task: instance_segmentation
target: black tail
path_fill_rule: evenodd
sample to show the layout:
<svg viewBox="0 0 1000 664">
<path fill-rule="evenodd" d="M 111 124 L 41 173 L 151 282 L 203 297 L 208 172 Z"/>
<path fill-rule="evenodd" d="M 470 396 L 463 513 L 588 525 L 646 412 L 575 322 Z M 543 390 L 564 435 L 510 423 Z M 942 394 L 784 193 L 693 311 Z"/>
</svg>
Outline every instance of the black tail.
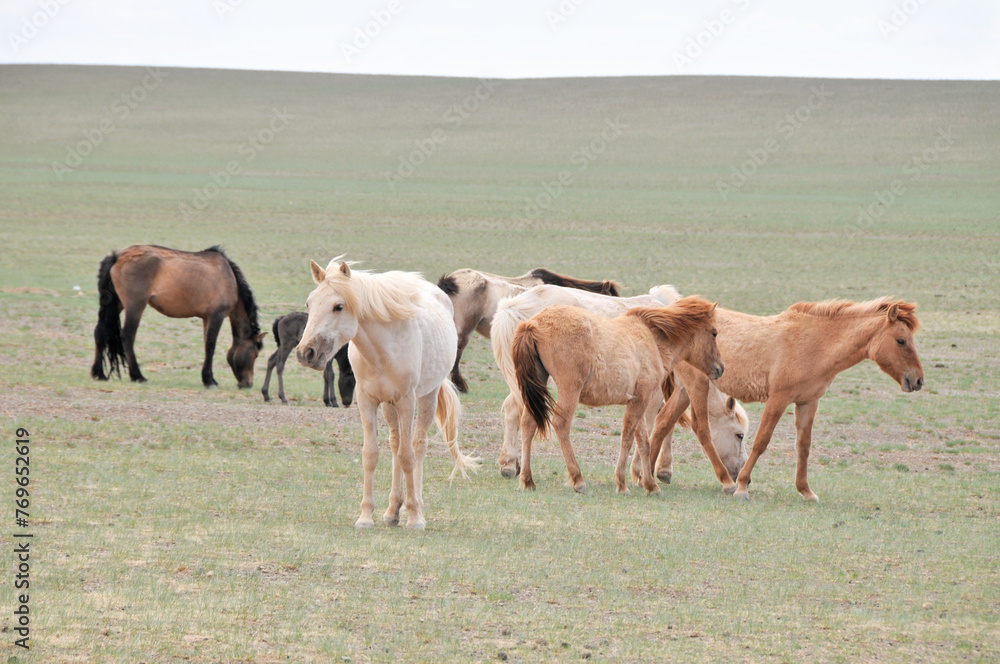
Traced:
<svg viewBox="0 0 1000 664">
<path fill-rule="evenodd" d="M 91 372 L 92 378 L 106 381 L 112 372 L 120 377 L 120 364 L 125 362 L 125 354 L 121 334 L 120 313 L 122 305 L 111 279 L 110 271 L 118 258 L 117 252 L 113 251 L 100 262 L 97 281 L 100 301 L 97 324 L 94 331 L 96 347 L 95 360 Z M 105 358 L 107 359 L 108 370 L 105 374 Z"/>
<path fill-rule="evenodd" d="M 450 297 L 453 297 L 458 294 L 459 290 L 458 284 L 455 278 L 450 275 L 442 275 L 437 284 L 437 285 L 444 293 Z"/>
<path fill-rule="evenodd" d="M 604 281 L 590 281 L 557 274 L 545 268 L 536 268 L 530 272 L 531 276 L 542 281 L 544 283 L 563 287 L 574 288 L 611 296 L 618 297 L 620 293 L 618 284 L 610 280 Z"/>
<path fill-rule="evenodd" d="M 537 329 L 533 321 L 528 321 L 520 324 L 512 342 L 512 355 L 515 373 L 525 407 L 534 420 L 543 439 L 548 436 L 551 415 L 556 401 L 547 388 L 548 374 L 539 356 L 536 337 Z"/>
<path fill-rule="evenodd" d="M 279 322 L 285 317 L 283 316 L 277 316 L 273 322 L 272 327 L 272 332 L 274 341 L 277 347 L 280 347 Z"/>
</svg>

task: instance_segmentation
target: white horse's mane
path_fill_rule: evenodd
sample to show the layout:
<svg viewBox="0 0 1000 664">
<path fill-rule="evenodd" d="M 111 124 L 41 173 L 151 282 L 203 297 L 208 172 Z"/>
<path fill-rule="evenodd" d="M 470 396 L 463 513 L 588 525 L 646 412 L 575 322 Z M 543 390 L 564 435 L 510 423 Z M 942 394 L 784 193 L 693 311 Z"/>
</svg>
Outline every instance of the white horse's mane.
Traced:
<svg viewBox="0 0 1000 664">
<path fill-rule="evenodd" d="M 414 318 L 419 311 L 419 305 L 425 281 L 420 273 L 413 272 L 393 271 L 378 273 L 366 270 L 351 270 L 349 276 L 344 274 L 338 267 L 343 255 L 332 260 L 326 271 L 326 283 L 338 291 L 344 298 L 346 308 L 360 319 L 373 319 L 383 323 L 398 320 L 406 320 Z M 348 267 L 354 263 L 347 261 Z"/>
</svg>

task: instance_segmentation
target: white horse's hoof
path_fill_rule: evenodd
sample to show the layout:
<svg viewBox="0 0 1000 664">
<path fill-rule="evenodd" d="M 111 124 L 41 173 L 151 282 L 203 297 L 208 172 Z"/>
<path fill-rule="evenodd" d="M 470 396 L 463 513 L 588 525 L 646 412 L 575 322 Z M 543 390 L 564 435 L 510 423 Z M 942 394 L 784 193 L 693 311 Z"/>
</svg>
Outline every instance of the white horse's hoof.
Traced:
<svg viewBox="0 0 1000 664">
<path fill-rule="evenodd" d="M 424 531 L 426 525 L 425 520 L 421 519 L 422 520 L 416 521 L 408 522 L 406 526 L 408 529 L 416 531 Z"/>
<path fill-rule="evenodd" d="M 358 519 L 355 524 L 355 528 L 359 530 L 365 530 L 373 528 L 374 524 L 372 519 Z"/>
</svg>

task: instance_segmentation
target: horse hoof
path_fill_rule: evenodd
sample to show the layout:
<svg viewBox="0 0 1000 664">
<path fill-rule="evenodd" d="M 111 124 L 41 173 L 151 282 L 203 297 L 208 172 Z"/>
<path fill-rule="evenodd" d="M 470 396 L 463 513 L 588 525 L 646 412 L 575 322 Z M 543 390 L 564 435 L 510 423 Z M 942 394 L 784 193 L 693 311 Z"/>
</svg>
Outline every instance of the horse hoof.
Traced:
<svg viewBox="0 0 1000 664">
<path fill-rule="evenodd" d="M 512 465 L 508 465 L 501 468 L 501 475 L 507 479 L 511 479 L 517 476 L 517 470 L 516 466 Z"/>
<path fill-rule="evenodd" d="M 139 377 L 135 377 L 131 378 L 132 382 L 137 383 L 146 383 L 147 381 L 148 380 L 141 376 Z"/>
<path fill-rule="evenodd" d="M 728 495 L 734 495 L 737 491 L 737 486 L 735 483 L 728 485 L 723 485 L 723 491 Z M 746 495 L 746 490 L 742 492 Z"/>
<path fill-rule="evenodd" d="M 371 519 L 359 519 L 355 522 L 355 528 L 359 530 L 365 530 L 373 528 L 374 524 Z"/>
<path fill-rule="evenodd" d="M 803 499 L 806 501 L 811 501 L 818 504 L 819 502 L 818 496 L 814 492 L 808 491 L 810 492 L 802 494 Z"/>
<path fill-rule="evenodd" d="M 646 488 L 647 494 L 648 495 L 658 494 L 661 493 L 660 487 L 659 486 L 654 484 L 651 488 L 647 486 Z"/>
<path fill-rule="evenodd" d="M 619 494 L 626 495 L 630 495 L 630 491 L 628 487 L 618 487 L 617 491 Z M 583 491 L 582 491 L 577 490 L 582 493 L 585 493 L 585 487 Z"/>
<path fill-rule="evenodd" d="M 581 483 L 581 484 L 574 486 L 574 491 L 581 494 L 586 494 L 586 490 L 587 488 L 585 483 Z M 626 487 L 625 493 L 628 493 L 628 489 Z"/>
<path fill-rule="evenodd" d="M 732 496 L 736 499 L 745 502 L 749 502 L 750 498 L 748 493 L 745 489 L 744 491 L 736 491 Z"/>
<path fill-rule="evenodd" d="M 425 520 L 423 519 L 418 520 L 408 521 L 406 526 L 408 530 L 420 531 L 424 531 L 426 526 Z"/>
<path fill-rule="evenodd" d="M 387 514 L 383 516 L 383 522 L 390 526 L 399 526 L 399 518 L 398 514 L 394 515 Z"/>
<path fill-rule="evenodd" d="M 667 484 L 671 484 L 672 473 L 667 471 L 659 471 L 656 475 L 657 479 Z"/>
</svg>

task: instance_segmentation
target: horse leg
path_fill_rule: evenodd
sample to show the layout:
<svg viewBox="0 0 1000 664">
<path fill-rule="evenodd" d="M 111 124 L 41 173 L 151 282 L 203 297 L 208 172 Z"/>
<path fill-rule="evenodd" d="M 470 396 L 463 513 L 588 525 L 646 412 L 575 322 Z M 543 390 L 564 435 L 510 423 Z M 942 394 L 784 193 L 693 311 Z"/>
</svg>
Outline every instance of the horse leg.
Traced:
<svg viewBox="0 0 1000 664">
<path fill-rule="evenodd" d="M 414 481 L 416 492 L 416 498 L 419 505 L 423 506 L 422 494 L 423 466 L 427 445 L 427 433 L 434 420 L 437 406 L 438 392 L 433 392 L 418 400 L 417 407 L 416 424 L 413 434 L 415 462 Z"/>
<path fill-rule="evenodd" d="M 293 347 L 281 345 L 275 354 L 276 358 L 275 360 L 279 390 L 278 396 L 282 403 L 287 406 L 288 402 L 284 391 L 283 376 L 287 359 Z M 270 360 L 269 367 L 270 369 Z"/>
<path fill-rule="evenodd" d="M 218 385 L 214 378 L 212 368 L 212 362 L 217 340 L 221 326 L 224 321 L 226 316 L 225 312 L 217 311 L 209 318 L 203 320 L 205 348 L 205 358 L 202 370 L 202 379 L 204 387 L 213 387 Z"/>
<path fill-rule="evenodd" d="M 558 401 L 555 407 L 552 420 L 555 431 L 557 435 L 567 468 L 569 482 L 577 493 L 586 493 L 586 485 L 583 479 L 582 474 L 570 441 L 570 431 L 576 408 L 579 402 L 580 389 L 560 392 Z"/>
<path fill-rule="evenodd" d="M 645 405 L 634 400 L 627 404 L 624 416 L 621 435 L 620 451 L 614 475 L 618 493 L 628 494 L 629 490 L 626 481 L 625 471 L 632 445 L 633 439 L 635 439 L 638 426 L 645 416 Z M 640 445 L 639 454 L 645 454 L 645 458 L 642 462 L 642 479 L 644 483 L 652 476 L 649 471 L 648 440 L 644 439 L 646 444 Z"/>
<path fill-rule="evenodd" d="M 467 393 L 469 388 L 460 371 L 460 364 L 462 355 L 472 335 L 474 328 L 469 325 L 468 329 L 459 329 L 456 358 L 453 369 L 451 373 L 451 380 L 459 391 L 463 393 Z"/>
<path fill-rule="evenodd" d="M 795 422 L 797 433 L 796 446 L 797 450 L 796 487 L 803 499 L 819 502 L 818 496 L 809 489 L 807 478 L 807 462 L 811 446 L 811 429 L 818 406 L 818 400 L 795 405 Z"/>
<path fill-rule="evenodd" d="M 356 385 L 356 379 L 348 357 L 348 345 L 346 344 L 335 354 L 334 358 L 337 362 L 340 375 L 337 383 L 343 405 L 346 409 L 352 403 L 354 392 Z"/>
<path fill-rule="evenodd" d="M 766 403 L 759 427 L 755 436 L 751 452 L 746 462 L 738 475 L 735 497 L 744 500 L 749 500 L 747 487 L 751 479 L 752 470 L 760 456 L 765 452 L 775 428 L 790 402 L 789 400 L 770 395 Z"/>
<path fill-rule="evenodd" d="M 363 441 L 362 456 L 364 475 L 363 499 L 361 505 L 361 514 L 355 524 L 356 528 L 369 528 L 373 526 L 373 513 L 374 509 L 373 488 L 374 473 L 377 463 L 379 454 L 377 444 L 377 417 L 378 401 L 363 392 L 358 398 L 359 412 L 363 429 Z"/>
<path fill-rule="evenodd" d="M 533 418 L 526 409 L 522 409 L 520 427 L 521 443 L 522 447 L 521 454 L 521 470 L 520 474 L 521 482 L 521 486 L 525 489 L 532 490 L 536 490 L 536 485 L 533 479 L 531 468 L 531 452 L 532 442 L 537 432 L 537 425 Z"/>
<path fill-rule="evenodd" d="M 394 526 L 398 525 L 400 509 L 403 503 L 403 496 L 402 475 L 398 459 L 399 445 L 399 425 L 398 414 L 394 406 L 388 403 L 383 403 L 382 411 L 389 428 L 389 441 L 392 457 L 392 483 L 389 498 L 389 504 L 383 516 L 383 521 L 388 524 Z"/>
<path fill-rule="evenodd" d="M 502 476 L 509 478 L 516 477 L 520 470 L 516 448 L 520 427 L 521 416 L 523 409 L 519 399 L 511 392 L 503 402 L 504 416 L 504 437 L 499 462 Z"/>
<path fill-rule="evenodd" d="M 421 492 L 417 486 L 417 479 L 418 475 L 415 471 L 416 461 L 413 439 L 413 422 L 415 407 L 414 398 L 409 395 L 404 395 L 398 399 L 395 405 L 398 418 L 399 440 L 399 450 L 398 455 L 400 467 L 406 482 L 406 499 L 405 503 L 408 513 L 407 528 L 421 530 L 425 529 L 425 521 L 420 500 Z M 437 397 L 436 391 L 434 397 L 435 405 Z"/>
<path fill-rule="evenodd" d="M 278 362 L 278 356 L 280 352 L 280 348 L 273 353 L 272 353 L 268 360 L 265 378 L 261 391 L 265 402 L 270 402 L 269 391 L 269 384 L 272 372 L 275 368 Z M 279 374 L 279 384 L 280 382 L 280 372 Z"/>
<path fill-rule="evenodd" d="M 655 463 L 655 471 L 657 479 L 669 484 L 672 478 L 672 435 L 677 422 L 691 403 L 686 390 L 677 389 L 665 403 L 656 416 L 649 441 L 650 464 Z"/>
<path fill-rule="evenodd" d="M 138 304 L 132 305 L 126 308 L 124 324 L 122 330 L 122 340 L 126 358 L 128 363 L 130 379 L 134 382 L 143 383 L 147 381 L 141 373 L 134 350 L 134 344 L 138 327 L 146 305 L 144 300 L 137 300 Z"/>
<path fill-rule="evenodd" d="M 335 408 L 339 407 L 334 390 L 335 380 L 335 373 L 333 367 L 333 361 L 332 357 L 325 367 L 323 372 L 324 382 L 324 388 L 323 399 L 326 406 Z"/>
<path fill-rule="evenodd" d="M 706 455 L 709 459 L 726 494 L 733 494 L 737 488 L 726 467 L 722 462 L 712 440 L 709 425 L 708 409 L 707 402 L 709 387 L 708 378 L 703 374 L 699 374 L 696 380 L 685 379 L 685 384 L 692 406 L 693 417 L 692 427 Z"/>
<path fill-rule="evenodd" d="M 662 400 L 659 396 L 655 395 L 650 400 L 643 417 L 646 424 L 647 438 L 647 446 L 648 444 L 648 432 L 652 430 L 655 424 L 655 418 L 659 411 L 664 405 Z M 641 462 L 639 458 L 639 449 L 637 445 L 632 457 L 631 470 L 631 475 L 633 483 L 637 485 L 641 483 Z"/>
</svg>

